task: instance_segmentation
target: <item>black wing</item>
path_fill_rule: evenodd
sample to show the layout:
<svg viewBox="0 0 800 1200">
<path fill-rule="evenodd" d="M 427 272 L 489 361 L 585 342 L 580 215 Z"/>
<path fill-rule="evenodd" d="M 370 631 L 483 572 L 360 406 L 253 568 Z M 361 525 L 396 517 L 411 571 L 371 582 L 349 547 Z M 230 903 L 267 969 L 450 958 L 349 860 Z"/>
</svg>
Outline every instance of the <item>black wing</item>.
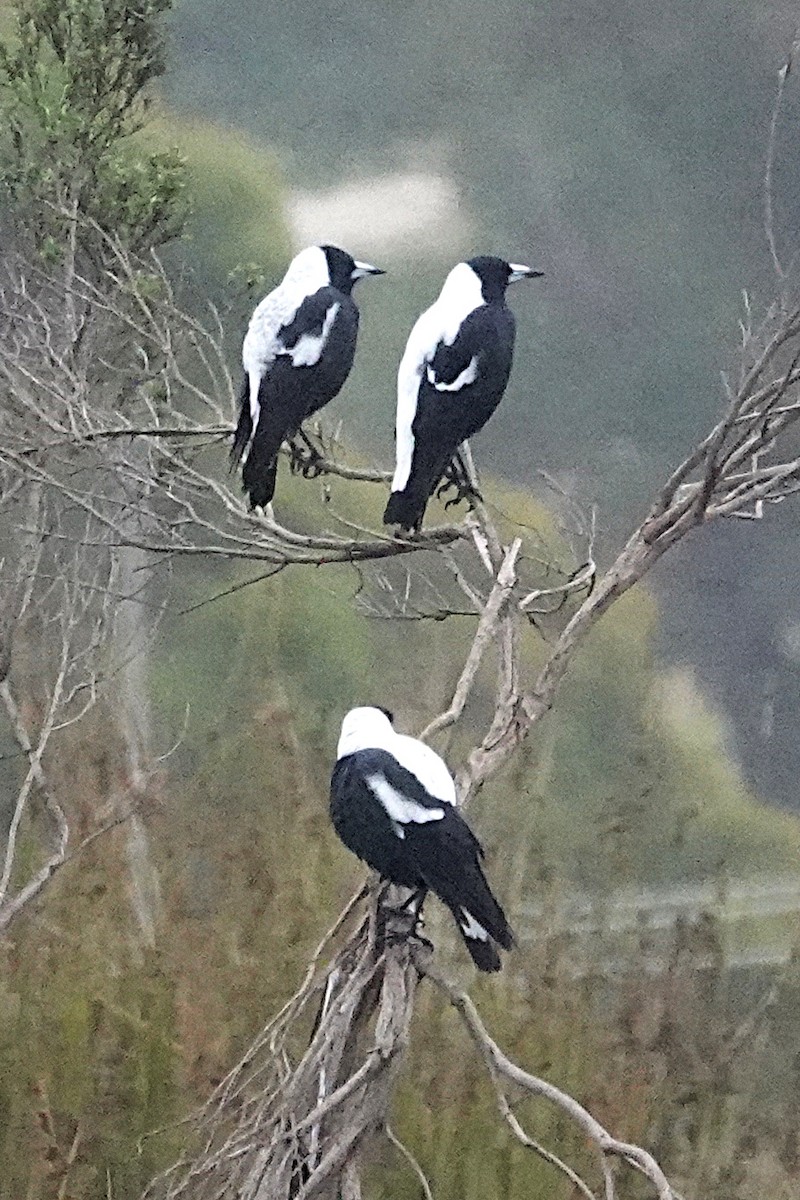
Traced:
<svg viewBox="0 0 800 1200">
<path fill-rule="evenodd" d="M 320 353 L 326 355 L 334 354 L 346 359 L 349 351 L 348 372 L 353 362 L 356 335 L 359 330 L 359 313 L 352 298 L 332 287 L 326 287 L 306 297 L 290 321 L 280 327 L 276 336 L 280 347 L 277 354 L 289 354 L 296 349 L 301 337 L 319 338 L 329 320 L 332 307 L 337 305 L 337 313 L 330 326 Z"/>
<path fill-rule="evenodd" d="M 467 316 L 451 346 L 441 341 L 423 373 L 418 400 L 417 415 L 421 417 L 421 409 L 428 409 L 427 419 L 434 422 L 438 416 L 445 424 L 448 413 L 437 413 L 435 401 L 452 400 L 459 415 L 458 422 L 453 419 L 460 442 L 476 433 L 492 414 L 506 388 L 512 363 L 515 329 L 514 315 L 505 306 L 482 305 Z"/>
<path fill-rule="evenodd" d="M 398 793 L 421 810 L 436 811 L 448 806 L 434 800 L 415 777 L 403 768 L 390 753 L 377 749 L 367 749 L 337 760 L 331 779 L 330 808 L 331 819 L 340 838 L 349 849 L 391 882 L 410 887 L 420 887 L 423 882 L 413 858 L 409 853 L 406 836 L 407 824 L 394 820 L 368 781 L 377 777 L 384 780 Z"/>
<path fill-rule="evenodd" d="M 450 808 L 443 819 L 434 825 L 409 827 L 405 839 L 421 876 L 427 886 L 450 908 L 475 961 L 483 969 L 497 969 L 500 961 L 490 944 L 492 939 L 508 950 L 513 943 L 513 935 L 501 907 L 492 893 L 480 864 L 482 849 L 477 839 L 457 810 Z M 497 966 L 483 966 L 474 953 L 483 949 Z M 476 926 L 480 927 L 487 936 L 476 936 Z"/>
<path fill-rule="evenodd" d="M 253 430 L 247 397 L 243 400 L 233 453 L 234 459 L 243 453 L 242 444 L 249 444 L 243 470 L 243 485 L 252 506 L 264 507 L 274 494 L 278 453 L 283 442 L 294 436 L 304 420 L 320 409 L 337 395 L 352 368 L 358 328 L 358 311 L 352 299 L 331 287 L 325 287 L 304 300 L 294 316 L 276 335 L 280 350 L 260 381 L 258 396 L 258 419 Z"/>
<path fill-rule="evenodd" d="M 342 294 L 336 289 L 330 286 L 322 288 L 304 299 L 293 318 L 278 330 L 277 339 L 284 351 L 292 350 L 303 335 L 317 335 L 321 333 L 328 313 L 333 304 L 342 302 Z"/>
</svg>

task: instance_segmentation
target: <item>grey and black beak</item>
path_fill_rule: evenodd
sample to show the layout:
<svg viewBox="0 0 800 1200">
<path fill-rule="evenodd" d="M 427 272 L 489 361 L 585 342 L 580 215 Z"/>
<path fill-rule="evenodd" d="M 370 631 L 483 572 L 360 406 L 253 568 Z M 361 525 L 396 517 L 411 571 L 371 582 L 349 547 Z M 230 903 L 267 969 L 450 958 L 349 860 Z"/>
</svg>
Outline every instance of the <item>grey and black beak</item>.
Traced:
<svg viewBox="0 0 800 1200">
<path fill-rule="evenodd" d="M 351 277 L 354 281 L 360 278 L 370 275 L 381 275 L 386 273 L 384 270 L 371 264 L 354 260 L 354 267 L 351 273 Z"/>
<path fill-rule="evenodd" d="M 509 263 L 510 272 L 509 279 L 509 283 L 515 282 L 527 278 L 536 278 L 545 276 L 543 271 L 536 270 L 524 265 L 515 263 Z"/>
</svg>

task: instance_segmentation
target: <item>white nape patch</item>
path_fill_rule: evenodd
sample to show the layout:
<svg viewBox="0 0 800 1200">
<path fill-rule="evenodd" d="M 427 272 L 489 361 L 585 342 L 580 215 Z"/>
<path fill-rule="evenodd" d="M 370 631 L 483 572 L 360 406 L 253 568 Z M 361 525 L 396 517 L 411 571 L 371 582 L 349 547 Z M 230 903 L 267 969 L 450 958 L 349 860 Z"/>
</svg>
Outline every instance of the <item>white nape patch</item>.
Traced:
<svg viewBox="0 0 800 1200">
<path fill-rule="evenodd" d="M 398 838 L 402 840 L 405 838 L 405 832 L 401 824 L 393 820 L 392 825 L 393 829 Z"/>
<path fill-rule="evenodd" d="M 450 272 L 435 303 L 420 316 L 412 329 L 398 370 L 397 385 L 396 443 L 396 468 L 392 482 L 392 491 L 404 491 L 410 475 L 414 446 L 412 427 L 416 412 L 420 385 L 424 371 L 433 359 L 439 344 L 452 345 L 466 317 L 473 311 L 484 304 L 481 280 L 467 263 L 463 262 L 456 265 Z"/>
<path fill-rule="evenodd" d="M 436 800 L 451 806 L 456 805 L 456 793 L 454 781 L 445 762 L 431 747 L 415 738 L 405 735 L 395 734 L 391 752 L 401 766 L 415 776 L 429 794 Z"/>
<path fill-rule="evenodd" d="M 340 303 L 336 302 L 327 310 L 320 333 L 303 334 L 289 353 L 294 367 L 310 367 L 316 365 L 319 361 L 328 339 L 332 326 L 341 307 Z"/>
<path fill-rule="evenodd" d="M 429 809 L 404 795 L 390 784 L 383 774 L 374 774 L 366 777 L 366 783 L 383 807 L 393 824 L 407 825 L 412 824 L 425 824 L 443 819 L 445 814 L 444 809 L 440 808 Z"/>
<path fill-rule="evenodd" d="M 305 299 L 330 284 L 328 264 L 323 250 L 318 246 L 311 246 L 299 252 L 291 262 L 281 283 L 261 301 L 252 314 L 242 347 L 242 361 L 246 373 L 256 372 L 262 377 L 282 348 L 277 335 L 283 326 L 290 322 Z"/>
<path fill-rule="evenodd" d="M 291 261 L 280 286 L 281 289 L 286 288 L 300 294 L 303 298 L 330 284 L 328 261 L 324 251 L 320 246 L 314 245 L 306 248 L 298 253 Z"/>
<path fill-rule="evenodd" d="M 478 356 L 473 356 L 469 364 L 451 383 L 438 382 L 432 366 L 427 366 L 427 380 L 439 392 L 456 392 L 476 381 L 478 370 Z"/>
<path fill-rule="evenodd" d="M 337 748 L 337 760 L 366 749 L 389 749 L 394 740 L 397 736 L 388 717 L 382 710 L 371 706 L 358 706 L 347 712 L 343 718 Z"/>
<path fill-rule="evenodd" d="M 455 783 L 445 762 L 436 751 L 418 739 L 397 733 L 383 711 L 371 706 L 360 706 L 349 711 L 343 719 L 337 750 L 337 760 L 367 749 L 379 749 L 388 752 L 400 766 L 413 775 L 435 801 L 451 806 L 456 804 Z"/>
<path fill-rule="evenodd" d="M 462 917 L 459 921 L 459 925 L 465 937 L 469 938 L 473 940 L 485 941 L 489 941 L 489 936 L 485 928 L 465 909 L 461 908 Z"/>
</svg>

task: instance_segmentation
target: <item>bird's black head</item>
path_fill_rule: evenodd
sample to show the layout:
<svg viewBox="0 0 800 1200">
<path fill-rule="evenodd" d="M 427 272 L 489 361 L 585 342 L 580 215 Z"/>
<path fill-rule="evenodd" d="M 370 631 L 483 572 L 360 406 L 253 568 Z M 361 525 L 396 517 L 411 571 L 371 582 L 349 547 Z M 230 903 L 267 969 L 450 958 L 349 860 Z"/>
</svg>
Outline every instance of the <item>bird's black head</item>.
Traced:
<svg viewBox="0 0 800 1200">
<path fill-rule="evenodd" d="M 541 277 L 544 273 L 520 264 L 510 263 L 496 256 L 478 256 L 468 260 L 468 265 L 480 279 L 483 297 L 487 303 L 502 302 L 508 285 L 521 279 Z"/>
<path fill-rule="evenodd" d="M 383 270 L 365 262 L 356 261 L 350 254 L 340 248 L 324 244 L 321 248 L 327 260 L 329 276 L 331 285 L 345 294 L 349 296 L 356 281 L 364 276 L 385 274 Z"/>
</svg>

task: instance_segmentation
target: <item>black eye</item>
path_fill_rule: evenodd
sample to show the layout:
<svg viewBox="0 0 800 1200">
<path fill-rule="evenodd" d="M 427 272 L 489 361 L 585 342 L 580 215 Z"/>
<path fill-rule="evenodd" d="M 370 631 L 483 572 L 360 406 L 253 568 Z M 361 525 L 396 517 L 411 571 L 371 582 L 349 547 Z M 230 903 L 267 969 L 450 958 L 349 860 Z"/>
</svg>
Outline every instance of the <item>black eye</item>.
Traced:
<svg viewBox="0 0 800 1200">
<path fill-rule="evenodd" d="M 392 725 L 394 720 L 394 715 L 392 711 L 382 706 L 376 706 L 380 712 L 382 712 L 387 718 Z"/>
</svg>

